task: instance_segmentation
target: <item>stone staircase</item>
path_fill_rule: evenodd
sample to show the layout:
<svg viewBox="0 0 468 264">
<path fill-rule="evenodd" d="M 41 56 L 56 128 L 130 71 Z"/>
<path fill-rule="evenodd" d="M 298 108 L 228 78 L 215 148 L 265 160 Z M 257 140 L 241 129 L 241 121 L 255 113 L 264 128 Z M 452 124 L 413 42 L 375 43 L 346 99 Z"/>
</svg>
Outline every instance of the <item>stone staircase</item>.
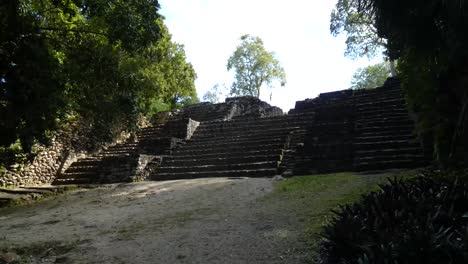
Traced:
<svg viewBox="0 0 468 264">
<path fill-rule="evenodd" d="M 87 184 L 108 183 L 125 181 L 126 175 L 131 174 L 137 166 L 138 158 L 138 143 L 129 141 L 111 146 L 98 153 L 85 158 L 80 159 L 70 165 L 68 169 L 54 180 L 53 185 L 76 184 Z"/>
<path fill-rule="evenodd" d="M 172 150 L 184 144 L 196 128 L 198 121 L 228 120 L 237 116 L 265 116 L 274 115 L 282 112 L 279 108 L 273 107 L 253 97 L 239 97 L 237 98 L 228 98 L 225 103 L 214 104 L 204 103 L 194 105 L 161 114 L 158 124 L 141 129 L 137 132 L 136 137 L 115 145 L 108 147 L 97 153 L 88 157 L 80 159 L 70 165 L 62 174 L 58 175 L 52 184 L 56 185 L 71 184 L 92 184 L 134 181 L 142 163 L 149 168 L 150 173 L 160 165 L 162 157 L 172 155 Z M 143 155 L 149 156 L 144 162 L 140 161 Z"/>
<path fill-rule="evenodd" d="M 271 117 L 261 117 L 239 118 L 228 121 L 214 121 L 201 123 L 192 138 L 179 148 L 174 150 L 171 156 L 165 157 L 160 167 L 150 177 L 154 180 L 164 180 L 209 177 L 260 177 L 276 175 L 278 166 L 281 161 L 284 149 L 288 146 L 288 136 L 291 132 L 302 128 L 310 122 L 311 114 L 301 114 L 299 115 L 283 115 Z"/>
<path fill-rule="evenodd" d="M 428 163 L 429 159 L 424 153 L 421 143 L 414 133 L 414 121 L 410 119 L 407 107 L 405 101 L 402 97 L 398 84 L 388 84 L 383 88 L 379 88 L 362 95 L 357 95 L 356 106 L 358 112 L 356 122 L 356 130 L 357 132 L 353 146 L 354 150 L 354 157 L 353 168 L 358 171 L 367 170 L 377 170 L 391 168 L 407 168 L 423 166 Z"/>
<path fill-rule="evenodd" d="M 149 180 L 166 180 L 208 177 L 258 177 L 271 176 L 281 173 L 285 175 L 297 175 L 324 172 L 378 170 L 395 168 L 423 167 L 428 161 L 421 144 L 413 132 L 414 122 L 410 117 L 397 80 L 389 79 L 383 87 L 370 90 L 346 90 L 321 94 L 316 98 L 297 102 L 295 107 L 286 115 L 279 109 L 257 99 L 249 97 L 231 98 L 220 104 L 211 104 L 203 103 L 166 113 L 159 124 L 139 130 L 136 139 L 112 146 L 92 156 L 73 163 L 53 184 L 107 183 L 133 180 L 132 176 L 141 164 L 141 155 L 148 155 L 158 157 L 144 162 Z"/>
<path fill-rule="evenodd" d="M 429 160 L 420 141 L 414 133 L 414 122 L 410 117 L 406 104 L 397 80 L 389 79 L 383 87 L 370 90 L 347 90 L 322 94 L 318 98 L 297 102 L 296 107 L 290 113 L 316 112 L 317 116 L 315 123 L 307 129 L 304 135 L 304 146 L 302 151 L 298 151 L 295 157 L 295 174 L 304 174 L 318 172 L 354 170 L 358 171 L 418 167 L 428 164 Z M 326 128 L 334 123 L 342 128 L 338 129 Z M 325 134 L 318 132 L 322 130 L 329 132 Z M 316 125 L 326 126 L 321 129 Z"/>
</svg>

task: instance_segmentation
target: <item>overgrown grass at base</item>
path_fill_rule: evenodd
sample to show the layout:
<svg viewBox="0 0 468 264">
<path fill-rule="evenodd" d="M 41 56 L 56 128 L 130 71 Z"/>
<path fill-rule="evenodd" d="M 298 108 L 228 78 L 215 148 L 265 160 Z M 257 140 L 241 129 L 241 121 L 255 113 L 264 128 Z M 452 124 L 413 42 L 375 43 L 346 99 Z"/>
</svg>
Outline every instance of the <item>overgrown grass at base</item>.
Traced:
<svg viewBox="0 0 468 264">
<path fill-rule="evenodd" d="M 314 252 L 318 252 L 318 242 L 322 239 L 320 235 L 323 227 L 330 222 L 333 216 L 332 210 L 337 208 L 341 205 L 348 204 L 356 201 L 364 194 L 379 189 L 378 185 L 386 182 L 388 177 L 394 177 L 397 173 L 391 173 L 369 174 L 366 175 L 357 173 L 347 173 L 325 174 L 293 177 L 280 182 L 272 195 L 277 199 L 287 201 L 286 205 L 288 210 L 295 213 L 300 220 L 304 222 L 306 240 L 308 241 L 310 250 Z M 315 259 L 318 255 L 314 253 L 312 257 Z M 408 177 L 414 173 L 408 173 Z"/>
</svg>

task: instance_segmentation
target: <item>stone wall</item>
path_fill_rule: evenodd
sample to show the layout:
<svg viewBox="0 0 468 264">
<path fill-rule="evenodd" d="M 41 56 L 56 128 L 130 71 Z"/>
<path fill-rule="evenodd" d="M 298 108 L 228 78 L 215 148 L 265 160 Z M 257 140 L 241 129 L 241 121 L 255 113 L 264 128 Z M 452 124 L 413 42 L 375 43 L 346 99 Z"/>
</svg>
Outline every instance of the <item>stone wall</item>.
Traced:
<svg viewBox="0 0 468 264">
<path fill-rule="evenodd" d="M 255 117 L 267 117 L 274 116 L 283 115 L 283 111 L 278 107 L 272 106 L 256 97 L 248 96 L 241 97 L 234 97 L 225 99 L 226 104 L 232 105 L 231 111 L 228 119 L 242 116 L 244 117 L 248 116 Z"/>
<path fill-rule="evenodd" d="M 74 161 L 96 152 L 101 148 L 124 140 L 129 137 L 128 133 L 123 132 L 117 137 L 113 143 L 109 144 L 91 142 L 90 136 L 92 133 L 92 128 L 90 127 L 73 124 L 68 129 L 59 131 L 52 139 L 49 146 L 39 145 L 37 154 L 34 159 L 23 167 L 17 170 L 12 169 L 5 172 L 0 175 L 0 186 L 31 186 L 49 184 L 61 173 L 65 171 Z"/>
<path fill-rule="evenodd" d="M 142 181 L 148 179 L 149 175 L 158 168 L 162 161 L 162 156 L 148 155 L 140 155 L 138 160 L 138 164 L 135 172 L 130 178 L 131 182 Z"/>
<path fill-rule="evenodd" d="M 193 120 L 189 118 L 188 120 L 186 136 L 185 135 L 185 140 L 189 140 L 195 132 L 197 128 L 200 124 L 200 122 Z"/>
</svg>

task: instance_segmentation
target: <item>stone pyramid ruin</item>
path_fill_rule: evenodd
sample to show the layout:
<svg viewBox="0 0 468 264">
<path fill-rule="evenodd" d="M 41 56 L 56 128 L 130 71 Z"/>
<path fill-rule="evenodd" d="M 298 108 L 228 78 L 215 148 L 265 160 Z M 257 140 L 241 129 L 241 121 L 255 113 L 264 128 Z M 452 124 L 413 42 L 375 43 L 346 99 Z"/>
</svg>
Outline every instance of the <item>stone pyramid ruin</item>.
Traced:
<svg viewBox="0 0 468 264">
<path fill-rule="evenodd" d="M 78 160 L 56 178 L 53 184 L 83 184 L 125 182 L 148 179 L 153 180 L 169 180 L 208 177 L 269 177 L 281 174 L 288 176 L 327 172 L 377 170 L 420 167 L 428 163 L 430 150 L 426 149 L 414 131 L 414 121 L 406 106 L 398 80 L 388 79 L 384 86 L 370 90 L 346 90 L 321 94 L 316 98 L 296 102 L 296 107 L 285 114 L 279 109 L 253 97 L 228 98 L 223 104 L 201 103 L 159 115 L 155 124 L 139 131 L 136 136 L 122 143 L 111 146 L 95 155 Z"/>
</svg>

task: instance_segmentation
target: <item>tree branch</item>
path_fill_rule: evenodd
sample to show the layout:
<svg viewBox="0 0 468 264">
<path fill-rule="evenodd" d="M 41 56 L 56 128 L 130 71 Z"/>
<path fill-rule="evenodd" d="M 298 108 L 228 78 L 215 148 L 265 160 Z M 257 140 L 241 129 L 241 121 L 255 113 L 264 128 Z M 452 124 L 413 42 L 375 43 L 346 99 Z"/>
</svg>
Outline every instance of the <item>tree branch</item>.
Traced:
<svg viewBox="0 0 468 264">
<path fill-rule="evenodd" d="M 108 37 L 108 35 L 103 33 L 94 31 L 78 29 L 65 29 L 61 28 L 43 27 L 39 27 L 39 30 L 52 31 L 72 32 L 81 33 L 92 34 L 104 36 Z"/>
</svg>

